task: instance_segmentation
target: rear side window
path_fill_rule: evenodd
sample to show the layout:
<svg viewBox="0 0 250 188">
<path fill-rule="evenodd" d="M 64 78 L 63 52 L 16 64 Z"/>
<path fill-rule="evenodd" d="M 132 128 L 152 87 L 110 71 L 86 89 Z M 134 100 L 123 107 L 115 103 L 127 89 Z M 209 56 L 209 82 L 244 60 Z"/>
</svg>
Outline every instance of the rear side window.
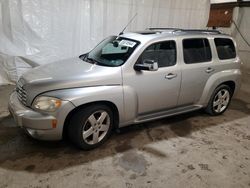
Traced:
<svg viewBox="0 0 250 188">
<path fill-rule="evenodd" d="M 211 50 L 208 39 L 202 38 L 197 38 L 193 39 L 184 39 L 183 42 L 184 60 L 186 64 L 199 63 L 211 61 L 212 57 L 211 54 Z"/>
<path fill-rule="evenodd" d="M 157 62 L 158 62 L 159 69 L 161 67 L 165 67 L 172 66 L 176 64 L 176 45 L 175 41 L 163 41 L 165 42 L 161 42 L 153 44 L 146 48 L 146 49 L 141 55 L 139 59 L 139 62 L 143 63 L 142 62 L 147 59 L 148 60 L 153 60 Z"/>
<path fill-rule="evenodd" d="M 236 57 L 236 53 L 234 44 L 232 40 L 231 39 L 223 38 L 216 38 L 214 39 L 218 55 L 219 59 L 224 60 L 228 59 L 232 59 Z"/>
</svg>

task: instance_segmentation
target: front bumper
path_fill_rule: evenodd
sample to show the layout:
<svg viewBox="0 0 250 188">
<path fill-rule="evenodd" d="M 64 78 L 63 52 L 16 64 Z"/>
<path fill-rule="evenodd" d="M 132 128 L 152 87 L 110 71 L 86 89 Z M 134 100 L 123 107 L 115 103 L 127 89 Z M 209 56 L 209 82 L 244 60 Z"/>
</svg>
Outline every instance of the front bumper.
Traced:
<svg viewBox="0 0 250 188">
<path fill-rule="evenodd" d="M 41 140 L 58 140 L 62 139 L 63 126 L 65 118 L 66 118 L 67 114 L 67 110 L 61 110 L 61 114 L 59 113 L 52 115 L 39 113 L 30 108 L 26 107 L 18 100 L 16 92 L 13 92 L 10 97 L 9 104 L 9 110 L 18 126 L 19 126 L 25 129 L 28 134 L 34 138 Z M 57 125 L 54 129 L 52 125 L 52 121 L 53 121 L 57 120 Z"/>
</svg>

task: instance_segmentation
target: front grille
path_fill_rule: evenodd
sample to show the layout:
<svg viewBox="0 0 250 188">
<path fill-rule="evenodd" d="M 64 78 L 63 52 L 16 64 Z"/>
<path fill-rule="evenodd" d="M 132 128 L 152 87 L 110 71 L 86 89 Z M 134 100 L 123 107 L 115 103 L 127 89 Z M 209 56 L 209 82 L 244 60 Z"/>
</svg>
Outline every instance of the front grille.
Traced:
<svg viewBox="0 0 250 188">
<path fill-rule="evenodd" d="M 26 106 L 27 105 L 26 100 L 27 98 L 27 94 L 24 88 L 23 89 L 23 84 L 19 81 L 18 81 L 16 89 L 17 95 L 18 98 L 20 102 Z"/>
</svg>

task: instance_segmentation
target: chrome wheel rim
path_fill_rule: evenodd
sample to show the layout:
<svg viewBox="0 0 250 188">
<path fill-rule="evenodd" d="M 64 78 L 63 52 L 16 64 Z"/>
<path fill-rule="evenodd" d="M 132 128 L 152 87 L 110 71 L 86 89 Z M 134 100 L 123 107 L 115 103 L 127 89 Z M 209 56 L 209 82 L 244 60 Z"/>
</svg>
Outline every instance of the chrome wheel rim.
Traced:
<svg viewBox="0 0 250 188">
<path fill-rule="evenodd" d="M 88 117 L 84 124 L 82 134 L 83 138 L 86 143 L 91 145 L 99 143 L 106 135 L 107 134 L 110 127 L 110 118 L 109 114 L 105 111 L 104 110 L 100 110 L 93 113 Z"/>
<path fill-rule="evenodd" d="M 213 108 L 215 112 L 220 113 L 224 111 L 227 107 L 229 103 L 230 99 L 230 94 L 228 90 L 224 89 L 223 89 L 219 91 L 214 98 L 213 104 Z"/>
</svg>

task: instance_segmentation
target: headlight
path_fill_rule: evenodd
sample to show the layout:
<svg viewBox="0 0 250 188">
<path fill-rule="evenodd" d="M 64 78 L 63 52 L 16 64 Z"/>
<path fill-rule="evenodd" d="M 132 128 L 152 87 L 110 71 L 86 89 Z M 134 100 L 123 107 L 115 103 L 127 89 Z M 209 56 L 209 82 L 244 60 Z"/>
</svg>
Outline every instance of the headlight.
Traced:
<svg viewBox="0 0 250 188">
<path fill-rule="evenodd" d="M 33 108 L 44 111 L 51 112 L 55 111 L 57 109 L 61 106 L 62 101 L 59 99 L 53 97 L 41 96 L 39 97 L 37 97 L 34 102 L 32 106 L 33 106 Z"/>
</svg>

